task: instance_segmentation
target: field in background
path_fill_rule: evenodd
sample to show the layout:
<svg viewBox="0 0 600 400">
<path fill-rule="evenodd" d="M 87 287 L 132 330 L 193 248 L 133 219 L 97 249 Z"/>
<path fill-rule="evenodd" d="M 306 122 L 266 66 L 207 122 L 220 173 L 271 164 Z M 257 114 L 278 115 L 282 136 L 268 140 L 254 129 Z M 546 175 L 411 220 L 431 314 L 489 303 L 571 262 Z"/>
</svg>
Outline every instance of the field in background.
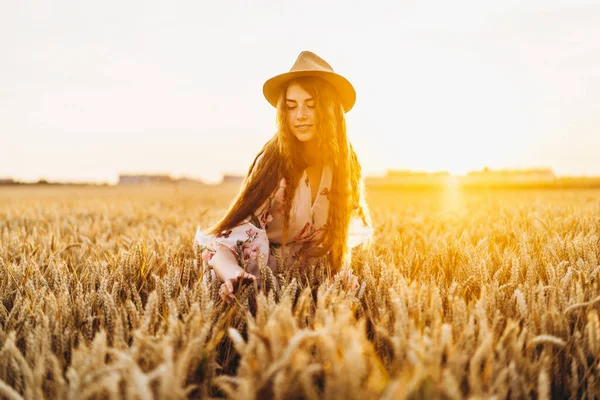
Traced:
<svg viewBox="0 0 600 400">
<path fill-rule="evenodd" d="M 450 186 L 442 190 L 402 191 L 368 189 L 376 233 L 373 248 L 356 250 L 352 266 L 361 284 L 356 290 L 347 287 L 343 276 L 327 277 L 319 266 L 267 278 L 269 293 L 254 296 L 252 286 L 241 289 L 236 305 L 222 305 L 205 268 L 193 261 L 192 241 L 196 226 L 207 227 L 222 215 L 236 188 L 183 186 L 154 187 L 29 187 L 0 189 L 0 397 L 19 398 L 201 398 L 226 395 L 235 398 L 463 398 L 468 396 L 508 398 L 596 398 L 600 396 L 600 190 L 463 190 Z M 274 290 L 273 279 L 279 280 L 280 290 Z"/>
</svg>

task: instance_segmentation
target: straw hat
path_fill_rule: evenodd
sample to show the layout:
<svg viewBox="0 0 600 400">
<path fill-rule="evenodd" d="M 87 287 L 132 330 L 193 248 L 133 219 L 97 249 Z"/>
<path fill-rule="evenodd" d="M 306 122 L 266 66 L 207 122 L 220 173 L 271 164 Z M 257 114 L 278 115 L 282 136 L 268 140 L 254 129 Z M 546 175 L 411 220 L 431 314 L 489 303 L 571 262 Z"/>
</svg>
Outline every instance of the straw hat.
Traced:
<svg viewBox="0 0 600 400">
<path fill-rule="evenodd" d="M 263 93 L 268 102 L 274 107 L 277 107 L 277 103 L 282 86 L 291 79 L 303 76 L 315 76 L 326 80 L 334 86 L 339 93 L 345 112 L 350 111 L 354 104 L 356 99 L 356 93 L 354 88 L 350 82 L 344 77 L 334 72 L 332 67 L 324 60 L 315 54 L 309 51 L 302 51 L 289 72 L 283 73 L 275 76 L 267 80 L 263 86 Z"/>
</svg>

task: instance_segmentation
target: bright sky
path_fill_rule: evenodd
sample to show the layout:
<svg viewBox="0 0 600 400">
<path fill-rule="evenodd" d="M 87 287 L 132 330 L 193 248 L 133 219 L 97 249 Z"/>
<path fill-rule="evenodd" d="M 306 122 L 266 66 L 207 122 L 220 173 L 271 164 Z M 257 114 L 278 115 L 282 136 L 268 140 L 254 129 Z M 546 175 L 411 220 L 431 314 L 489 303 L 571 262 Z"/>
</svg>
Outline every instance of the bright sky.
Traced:
<svg viewBox="0 0 600 400">
<path fill-rule="evenodd" d="M 358 102 L 347 116 L 349 133 L 367 175 L 382 173 L 388 168 L 464 173 L 470 169 L 552 167 L 559 174 L 600 174 L 600 2 L 573 0 L 493 0 L 314 1 L 251 0 L 219 1 L 42 1 L 22 0 L 0 4 L 0 177 L 27 179 L 117 181 L 119 173 L 168 173 L 218 182 L 223 173 L 244 173 L 261 147 L 275 132 L 275 111 L 262 96 L 262 84 L 269 77 L 289 70 L 301 50 L 310 50 L 321 56 L 355 85 Z"/>
</svg>

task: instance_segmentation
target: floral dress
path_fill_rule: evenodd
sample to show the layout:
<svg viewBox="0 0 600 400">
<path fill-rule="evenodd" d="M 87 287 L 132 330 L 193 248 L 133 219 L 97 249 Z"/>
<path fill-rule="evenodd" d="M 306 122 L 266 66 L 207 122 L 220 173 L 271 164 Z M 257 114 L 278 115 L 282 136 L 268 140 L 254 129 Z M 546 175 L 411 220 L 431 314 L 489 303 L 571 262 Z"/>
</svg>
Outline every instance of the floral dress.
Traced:
<svg viewBox="0 0 600 400">
<path fill-rule="evenodd" d="M 269 268 L 275 273 L 284 265 L 281 243 L 283 236 L 283 191 L 285 187 L 285 180 L 281 179 L 279 186 L 267 200 L 248 217 L 234 228 L 216 234 L 205 235 L 198 226 L 194 240 L 194 244 L 201 255 L 203 261 L 212 267 L 212 257 L 222 244 L 233 251 L 240 266 L 246 263 L 246 270 L 259 278 L 258 258 L 261 253 Z M 315 202 L 312 202 L 310 184 L 307 172 L 305 169 L 295 192 L 290 213 L 289 233 L 286 248 L 287 265 L 292 265 L 302 250 L 321 237 L 325 233 L 327 216 L 329 208 L 329 191 L 332 179 L 332 171 L 330 165 L 324 165 Z M 348 248 L 351 249 L 373 236 L 373 227 L 363 226 L 361 218 L 352 216 L 348 234 Z"/>
</svg>

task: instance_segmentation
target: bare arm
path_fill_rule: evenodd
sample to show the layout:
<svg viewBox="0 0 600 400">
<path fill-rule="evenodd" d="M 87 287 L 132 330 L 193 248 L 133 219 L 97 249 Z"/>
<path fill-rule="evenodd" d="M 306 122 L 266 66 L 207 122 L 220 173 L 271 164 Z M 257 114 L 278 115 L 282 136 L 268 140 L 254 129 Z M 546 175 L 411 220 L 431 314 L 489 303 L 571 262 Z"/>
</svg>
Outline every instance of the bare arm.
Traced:
<svg viewBox="0 0 600 400">
<path fill-rule="evenodd" d="M 213 268 L 217 276 L 221 281 L 225 281 L 226 278 L 234 275 L 237 271 L 241 269 L 238 264 L 233 250 L 222 244 L 220 244 L 218 249 L 215 253 L 212 259 L 213 263 Z"/>
<path fill-rule="evenodd" d="M 255 276 L 243 270 L 238 264 L 234 253 L 231 249 L 224 245 L 220 244 L 212 259 L 213 263 L 213 268 L 218 278 L 223 281 L 222 290 L 220 294 L 224 301 L 229 302 L 234 296 L 234 285 L 240 280 L 256 280 Z"/>
</svg>

